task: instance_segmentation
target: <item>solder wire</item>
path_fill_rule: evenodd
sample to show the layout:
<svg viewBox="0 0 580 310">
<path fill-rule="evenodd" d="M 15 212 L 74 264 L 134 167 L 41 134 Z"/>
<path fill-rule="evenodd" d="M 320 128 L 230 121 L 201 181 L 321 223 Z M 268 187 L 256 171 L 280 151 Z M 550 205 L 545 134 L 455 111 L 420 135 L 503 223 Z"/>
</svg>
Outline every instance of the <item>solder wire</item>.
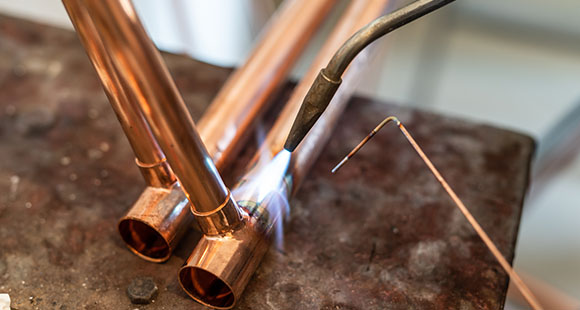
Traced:
<svg viewBox="0 0 580 310">
<path fill-rule="evenodd" d="M 334 173 L 359 151 L 383 126 L 392 121 L 396 123 L 402 133 L 430 170 L 471 225 L 502 267 L 514 282 L 520 292 L 531 307 L 536 310 L 543 309 L 536 298 L 531 291 L 507 261 L 496 246 L 471 213 L 443 177 L 401 122 L 394 116 L 389 116 L 378 125 L 337 165 L 332 169 L 332 173 Z"/>
</svg>

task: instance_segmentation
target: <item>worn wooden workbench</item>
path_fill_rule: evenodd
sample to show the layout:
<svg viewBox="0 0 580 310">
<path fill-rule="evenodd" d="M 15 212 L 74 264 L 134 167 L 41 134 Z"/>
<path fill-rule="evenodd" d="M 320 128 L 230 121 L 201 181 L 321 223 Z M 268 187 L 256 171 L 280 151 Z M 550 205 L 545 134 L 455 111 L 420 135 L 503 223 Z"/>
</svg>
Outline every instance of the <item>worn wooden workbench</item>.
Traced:
<svg viewBox="0 0 580 310">
<path fill-rule="evenodd" d="M 516 237 L 534 144 L 529 137 L 508 131 L 363 99 L 356 98 L 296 197 L 291 201 L 292 211 L 286 227 L 284 248 L 271 248 L 238 305 L 238 309 L 495 309 L 503 308 L 508 282 L 506 275 L 401 135 L 393 128 L 384 130 L 351 162 L 336 175 L 329 174 L 329 169 L 377 123 L 389 113 L 399 116 L 509 260 L 513 258 Z M 13 309 L 202 309 L 182 291 L 176 279 L 177 270 L 192 249 L 196 236 L 192 233 L 169 262 L 162 264 L 144 262 L 126 250 L 116 231 L 117 220 L 137 198 L 144 186 L 127 142 L 89 62 L 74 33 L 0 16 L 0 293 L 10 293 Z M 231 71 L 168 54 L 166 60 L 195 119 L 199 117 Z M 137 276 L 152 276 L 160 290 L 154 303 L 144 306 L 131 305 L 126 293 L 127 285 Z"/>
</svg>

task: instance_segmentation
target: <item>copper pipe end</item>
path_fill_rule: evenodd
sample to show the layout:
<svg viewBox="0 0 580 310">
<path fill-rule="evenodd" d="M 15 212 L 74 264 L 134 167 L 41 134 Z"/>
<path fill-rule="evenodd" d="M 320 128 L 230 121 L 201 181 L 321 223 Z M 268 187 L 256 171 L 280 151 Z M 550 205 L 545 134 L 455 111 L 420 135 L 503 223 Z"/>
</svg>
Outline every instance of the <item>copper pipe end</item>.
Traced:
<svg viewBox="0 0 580 310">
<path fill-rule="evenodd" d="M 179 273 L 179 280 L 182 286 L 189 295 L 201 304 L 218 309 L 231 309 L 235 304 L 236 298 L 231 287 L 216 275 L 204 269 L 190 266 L 184 266 Z"/>
<path fill-rule="evenodd" d="M 177 182 L 171 189 L 165 189 L 153 187 L 147 187 L 126 215 L 119 222 L 118 229 L 122 238 L 131 251 L 140 257 L 148 261 L 160 263 L 169 259 L 178 242 L 190 226 L 194 218 L 189 209 L 189 202 Z"/>
<path fill-rule="evenodd" d="M 231 309 L 239 298 L 268 249 L 272 228 L 282 217 L 281 212 L 271 212 L 268 208 L 268 203 L 274 200 L 270 198 L 261 203 L 247 201 L 239 203 L 244 211 L 243 224 L 236 230 L 223 236 L 210 236 L 204 235 L 199 242 L 184 266 L 180 269 L 178 278 L 181 286 L 193 299 L 207 306 L 217 309 Z M 274 198 L 279 199 L 277 194 Z"/>
<path fill-rule="evenodd" d="M 231 309 L 239 298 L 268 248 L 269 243 L 267 235 L 260 232 L 255 223 L 247 219 L 244 226 L 228 236 L 216 237 L 203 236 L 185 265 L 179 272 L 179 281 L 183 289 L 195 300 L 207 306 L 219 309 Z"/>
<path fill-rule="evenodd" d="M 242 216 L 241 222 L 234 230 L 224 234 L 215 236 L 204 235 L 200 240 L 185 264 L 179 272 L 178 278 L 183 289 L 195 300 L 207 306 L 219 309 L 230 309 L 235 305 L 268 249 L 274 226 L 280 229 L 282 221 L 288 210 L 288 195 L 291 191 L 291 179 L 286 177 L 287 169 L 291 159 L 289 152 L 282 152 L 265 163 L 257 162 L 252 170 L 247 173 L 234 188 L 234 193 L 237 199 L 238 209 Z"/>
</svg>

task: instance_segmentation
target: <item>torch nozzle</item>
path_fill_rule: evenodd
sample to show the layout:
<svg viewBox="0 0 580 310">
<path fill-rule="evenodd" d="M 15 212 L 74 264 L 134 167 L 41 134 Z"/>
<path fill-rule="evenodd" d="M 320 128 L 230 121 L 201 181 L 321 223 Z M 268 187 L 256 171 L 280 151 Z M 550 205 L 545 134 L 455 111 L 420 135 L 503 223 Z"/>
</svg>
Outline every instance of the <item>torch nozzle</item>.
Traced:
<svg viewBox="0 0 580 310">
<path fill-rule="evenodd" d="M 285 143 L 284 148 L 289 151 L 292 152 L 304 138 L 322 114 L 332 99 L 342 81 L 339 75 L 338 80 L 328 76 L 323 68 L 319 73 L 304 99 Z"/>
</svg>

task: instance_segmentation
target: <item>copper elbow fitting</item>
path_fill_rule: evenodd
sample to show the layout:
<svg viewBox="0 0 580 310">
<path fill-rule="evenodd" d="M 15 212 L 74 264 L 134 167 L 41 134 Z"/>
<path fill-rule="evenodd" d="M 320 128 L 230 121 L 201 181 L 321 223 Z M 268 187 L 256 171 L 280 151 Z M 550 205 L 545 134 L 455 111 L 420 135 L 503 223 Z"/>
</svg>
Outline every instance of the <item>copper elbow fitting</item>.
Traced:
<svg viewBox="0 0 580 310">
<path fill-rule="evenodd" d="M 136 159 L 137 164 L 148 185 L 137 200 L 125 215 L 119 220 L 118 229 L 121 237 L 129 249 L 138 256 L 146 260 L 159 263 L 168 260 L 182 237 L 195 219 L 189 210 L 189 202 L 171 170 L 166 160 L 156 165 L 146 165 Z M 172 178 L 165 177 L 172 176 Z"/>
</svg>

